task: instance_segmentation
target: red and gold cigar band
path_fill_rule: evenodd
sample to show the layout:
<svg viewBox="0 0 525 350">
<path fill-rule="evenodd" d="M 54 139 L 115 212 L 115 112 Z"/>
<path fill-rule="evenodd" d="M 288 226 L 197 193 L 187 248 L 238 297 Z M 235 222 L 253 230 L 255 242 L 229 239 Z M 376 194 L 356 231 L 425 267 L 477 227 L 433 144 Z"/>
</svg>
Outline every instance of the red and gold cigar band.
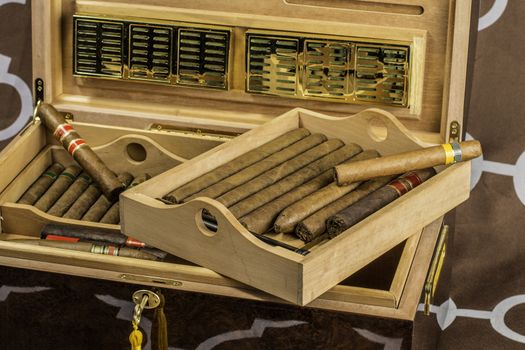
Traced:
<svg viewBox="0 0 525 350">
<path fill-rule="evenodd" d="M 129 236 L 126 240 L 125 245 L 130 247 L 134 247 L 141 248 L 145 247 L 145 243 L 142 242 L 130 237 Z"/>
<path fill-rule="evenodd" d="M 76 131 L 74 129 L 70 124 L 65 123 L 63 124 L 58 125 L 53 134 L 54 134 L 54 136 L 62 142 L 62 140 L 70 134 Z"/>
<path fill-rule="evenodd" d="M 99 245 L 93 244 L 91 248 L 91 253 L 107 255 L 118 256 L 119 254 L 119 248 L 115 246 L 109 245 Z"/>
<path fill-rule="evenodd" d="M 45 238 L 45 240 L 62 241 L 70 242 L 74 243 L 79 242 L 79 238 L 70 237 L 53 235 L 47 235 Z"/>
<path fill-rule="evenodd" d="M 73 156 L 74 156 L 75 152 L 79 149 L 84 145 L 86 145 L 86 143 L 84 139 L 78 138 L 79 139 L 75 139 L 70 142 L 67 148 L 68 152 Z"/>
<path fill-rule="evenodd" d="M 387 185 L 392 188 L 397 192 L 400 197 L 405 194 L 409 191 L 417 186 L 422 183 L 421 179 L 415 172 L 410 172 L 402 177 L 392 181 Z"/>
</svg>

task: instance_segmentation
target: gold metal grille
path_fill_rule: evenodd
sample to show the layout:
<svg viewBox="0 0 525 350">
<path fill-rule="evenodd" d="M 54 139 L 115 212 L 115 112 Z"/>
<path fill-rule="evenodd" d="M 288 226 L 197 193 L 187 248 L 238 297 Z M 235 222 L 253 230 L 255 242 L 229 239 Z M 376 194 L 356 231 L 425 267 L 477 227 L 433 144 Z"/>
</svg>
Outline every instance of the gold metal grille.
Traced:
<svg viewBox="0 0 525 350">
<path fill-rule="evenodd" d="M 196 86 L 204 86 L 222 88 L 227 87 L 228 56 L 229 40 L 227 32 L 223 32 L 193 29 L 179 29 L 178 42 L 178 84 Z"/>
<path fill-rule="evenodd" d="M 406 107 L 408 103 L 409 71 L 409 44 L 364 42 L 351 38 L 318 38 L 305 36 L 282 36 L 277 32 L 265 32 L 249 31 L 246 36 L 247 46 L 246 52 L 247 60 L 247 83 L 246 90 L 249 92 L 307 99 L 326 100 L 354 103 L 372 103 Z"/>
</svg>

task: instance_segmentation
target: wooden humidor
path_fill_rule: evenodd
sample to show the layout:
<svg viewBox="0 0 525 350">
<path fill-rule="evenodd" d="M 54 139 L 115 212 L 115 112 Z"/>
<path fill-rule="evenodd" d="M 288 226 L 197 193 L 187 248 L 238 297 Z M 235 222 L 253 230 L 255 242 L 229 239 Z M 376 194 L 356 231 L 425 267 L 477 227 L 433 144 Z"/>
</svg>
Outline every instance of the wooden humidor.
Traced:
<svg viewBox="0 0 525 350">
<path fill-rule="evenodd" d="M 210 266 L 209 256 L 225 262 L 211 266 L 216 272 L 181 259 L 170 263 L 144 261 L 26 245 L 0 240 L 0 263 L 9 266 L 265 301 L 287 301 L 311 307 L 408 320 L 413 320 L 433 254 L 442 226 L 442 215 L 468 197 L 470 164 L 465 162 L 443 170 L 438 176 L 332 242 L 319 247 L 306 257 L 264 244 L 245 232 L 227 210 L 211 200 L 198 199 L 183 206 L 169 207 L 154 199 L 179 185 L 292 128 L 301 125 L 347 141 L 353 141 L 387 154 L 416 148 L 460 137 L 463 118 L 472 1 L 412 0 L 358 2 L 340 7 L 329 1 L 275 0 L 256 3 L 241 1 L 115 1 L 34 0 L 33 5 L 33 76 L 43 81 L 43 100 L 74 116 L 75 128 L 111 166 L 137 171 L 160 165 L 157 172 L 167 171 L 121 196 L 121 216 L 124 232 L 201 265 Z M 298 78 L 293 96 L 275 96 L 274 88 L 257 90 L 246 73 L 248 65 L 246 50 L 248 35 L 291 38 L 302 44 L 311 41 L 358 43 L 348 46 L 352 51 L 362 44 L 406 48 L 404 77 L 408 86 L 397 100 L 388 102 L 359 97 L 357 87 L 334 99 L 331 91 L 314 92 Z M 130 56 L 115 75 L 89 74 L 79 64 L 74 17 L 81 20 L 165 29 L 169 28 L 173 42 L 188 30 L 227 34 L 227 64 L 219 85 L 209 86 L 205 73 L 193 80 L 184 80 L 182 70 L 157 79 L 131 66 Z M 30 125 L 1 153 L 0 204 L 3 238 L 11 234 L 36 236 L 45 222 L 86 225 L 80 222 L 54 218 L 15 201 L 53 159 L 68 159 L 38 121 Z M 251 282 L 250 270 L 239 272 L 231 265 L 247 264 L 245 257 L 233 254 L 225 240 L 238 240 L 254 265 L 276 257 L 279 276 L 250 286 L 217 274 L 229 275 L 245 283 Z M 212 238 L 200 233 L 194 216 L 205 207 L 218 218 L 220 230 Z M 141 143 L 152 163 L 137 164 L 127 152 L 129 143 Z M 387 264 L 393 273 L 378 277 L 372 265 Z M 346 277 L 359 270 L 356 276 L 368 276 L 362 281 Z M 374 231 L 375 236 L 362 245 L 368 232 Z M 180 229 L 173 240 L 173 220 Z M 312 278 L 301 287 L 299 276 Z M 118 230 L 119 226 L 87 225 Z M 200 252 L 203 246 L 207 249 L 205 258 Z M 180 55 L 173 53 L 174 63 Z"/>
</svg>

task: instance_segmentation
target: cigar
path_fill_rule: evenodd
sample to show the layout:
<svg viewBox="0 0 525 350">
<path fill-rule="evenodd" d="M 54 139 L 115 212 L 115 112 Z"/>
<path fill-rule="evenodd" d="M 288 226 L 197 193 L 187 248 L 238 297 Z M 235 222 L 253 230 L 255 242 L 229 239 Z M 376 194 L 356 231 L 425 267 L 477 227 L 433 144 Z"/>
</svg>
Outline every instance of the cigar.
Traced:
<svg viewBox="0 0 525 350">
<path fill-rule="evenodd" d="M 303 153 L 272 169 L 237 187 L 227 192 L 216 199 L 227 207 L 230 207 L 239 202 L 252 195 L 273 184 L 313 162 L 340 148 L 344 145 L 342 141 L 337 139 L 332 139 L 314 147 Z"/>
<path fill-rule="evenodd" d="M 151 175 L 147 173 L 143 174 L 142 174 L 134 178 L 129 185 L 127 183 L 126 186 L 127 188 L 131 188 L 138 185 L 139 184 L 148 180 L 151 179 Z"/>
<path fill-rule="evenodd" d="M 40 198 L 34 205 L 36 208 L 45 212 L 50 209 L 53 204 L 62 196 L 76 179 L 76 177 L 80 174 L 81 170 L 79 167 L 74 165 L 66 168 L 57 178 L 53 184 L 49 188 Z"/>
<path fill-rule="evenodd" d="M 60 217 L 68 210 L 78 197 L 82 194 L 92 181 L 87 173 L 83 172 L 76 179 L 66 191 L 53 205 L 47 212 L 48 214 Z"/>
<path fill-rule="evenodd" d="M 92 150 L 74 129 L 71 125 L 66 122 L 62 114 L 49 104 L 43 103 L 39 103 L 36 108 L 36 115 L 40 117 L 43 123 L 50 132 L 52 132 L 56 139 L 60 141 L 64 147 L 99 186 L 108 199 L 112 200 L 116 200 L 120 192 L 124 191 L 124 187 L 117 177 Z"/>
<path fill-rule="evenodd" d="M 99 222 L 101 223 L 110 224 L 115 224 L 115 225 L 119 224 L 120 220 L 119 206 L 119 202 L 115 202 L 110 208 L 103 216 L 100 220 Z"/>
<path fill-rule="evenodd" d="M 56 248 L 72 250 L 78 251 L 89 252 L 96 254 L 119 256 L 147 260 L 158 260 L 156 256 L 140 250 L 122 247 L 118 247 L 111 245 L 102 245 L 85 242 L 76 242 L 58 241 L 48 240 L 26 239 L 17 239 L 15 240 L 11 240 L 12 242 L 28 244 Z"/>
<path fill-rule="evenodd" d="M 361 182 L 357 182 L 344 186 L 339 186 L 334 182 L 333 182 L 309 195 L 305 196 L 282 211 L 275 220 L 274 227 L 275 232 L 282 233 L 286 233 L 293 232 L 297 224 L 304 219 L 315 212 L 345 195 L 359 186 Z M 379 157 L 379 153 L 374 150 L 369 150 L 361 153 L 344 163 L 349 164 L 353 162 Z"/>
<path fill-rule="evenodd" d="M 137 240 L 119 233 L 106 229 L 75 226 L 71 226 L 52 224 L 46 224 L 41 232 L 41 238 L 44 239 L 48 236 L 55 236 L 76 238 L 85 241 L 89 241 L 102 242 L 115 245 L 137 248 L 153 248 L 153 247 Z"/>
<path fill-rule="evenodd" d="M 240 218 L 261 206 L 271 201 L 285 193 L 307 182 L 327 170 L 362 151 L 361 147 L 355 144 L 348 144 L 303 167 L 299 171 L 290 172 L 290 175 L 283 178 L 279 181 L 271 185 L 228 208 L 236 218 Z"/>
<path fill-rule="evenodd" d="M 261 234 L 269 231 L 274 224 L 275 220 L 283 210 L 311 194 L 314 193 L 333 181 L 332 172 L 332 168 L 324 172 L 313 179 L 269 202 L 265 204 L 239 219 L 239 222 L 245 226 L 250 231 Z M 353 157 L 348 161 L 354 161 L 364 159 L 367 157 L 377 156 L 377 152 L 373 151 L 364 151 Z"/>
<path fill-rule="evenodd" d="M 108 210 L 109 210 L 113 203 L 104 195 L 102 194 L 88 210 L 82 217 L 82 221 L 98 222 Z M 129 173 L 125 172 L 118 175 L 119 181 L 121 181 L 126 187 L 130 185 L 133 180 L 133 176 Z"/>
<path fill-rule="evenodd" d="M 451 143 L 403 153 L 387 156 L 381 158 L 337 166 L 335 169 L 335 178 L 339 185 L 365 180 L 381 176 L 399 174 L 414 170 L 418 170 L 432 167 L 440 165 L 446 165 L 475 158 L 482 154 L 481 146 L 479 141 L 473 140 L 456 143 Z"/>
<path fill-rule="evenodd" d="M 348 207 L 337 214 L 331 217 L 327 221 L 327 229 L 329 237 L 333 238 L 352 226 L 384 207 L 431 177 L 437 172 L 432 168 L 427 169 L 412 171 L 403 175 L 356 203 Z"/>
<path fill-rule="evenodd" d="M 96 184 L 92 183 L 86 189 L 75 201 L 63 216 L 64 218 L 80 220 L 87 211 L 95 202 L 98 198 L 100 196 L 101 192 L 99 188 Z"/>
<path fill-rule="evenodd" d="M 330 217 L 334 215 L 365 197 L 371 193 L 382 187 L 392 180 L 395 176 L 385 176 L 364 182 L 354 190 L 317 211 L 300 222 L 296 225 L 295 233 L 299 238 L 308 243 L 312 242 L 322 235 L 326 230 L 326 220 Z"/>
<path fill-rule="evenodd" d="M 58 176 L 64 169 L 62 165 L 58 163 L 54 163 L 49 167 L 46 170 L 26 191 L 23 195 L 18 201 L 19 204 L 25 204 L 32 205 L 45 193 L 47 189 L 51 186 Z"/>
<path fill-rule="evenodd" d="M 319 134 L 313 134 L 287 147 L 232 175 L 201 191 L 185 199 L 185 202 L 198 197 L 204 197 L 215 198 L 251 180 L 264 172 L 276 167 L 318 145 L 327 140 L 326 136 Z"/>
<path fill-rule="evenodd" d="M 251 151 L 246 153 L 223 165 L 201 176 L 178 188 L 164 196 L 163 199 L 173 203 L 181 203 L 186 198 L 251 165 L 281 150 L 310 135 L 309 131 L 303 128 L 299 128 L 286 133 L 283 135 L 258 147 Z"/>
</svg>

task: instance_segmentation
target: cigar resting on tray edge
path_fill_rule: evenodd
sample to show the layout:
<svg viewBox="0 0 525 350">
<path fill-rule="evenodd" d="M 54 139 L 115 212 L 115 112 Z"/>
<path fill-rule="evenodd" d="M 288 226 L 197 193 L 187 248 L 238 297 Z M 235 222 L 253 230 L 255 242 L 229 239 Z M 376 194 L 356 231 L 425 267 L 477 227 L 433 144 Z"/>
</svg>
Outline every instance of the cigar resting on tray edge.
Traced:
<svg viewBox="0 0 525 350">
<path fill-rule="evenodd" d="M 216 198 L 221 195 L 247 182 L 269 170 L 276 167 L 318 145 L 326 141 L 326 136 L 319 134 L 314 134 L 304 138 L 285 148 L 251 165 L 232 175 L 185 199 L 187 201 L 200 197 Z"/>
<path fill-rule="evenodd" d="M 183 185 L 164 196 L 163 199 L 174 204 L 180 203 L 188 197 L 208 187 L 269 156 L 281 150 L 310 135 L 309 131 L 303 128 L 299 128 L 288 132 L 242 155 Z"/>
<path fill-rule="evenodd" d="M 442 165 L 447 165 L 462 161 L 470 160 L 479 156 L 483 153 L 479 141 L 473 140 L 456 143 L 452 143 L 435 146 L 413 151 L 386 156 L 376 159 L 366 160 L 349 164 L 340 165 L 335 167 L 334 175 L 338 184 L 341 185 L 353 182 L 371 179 L 382 176 L 400 174 L 415 170 L 419 170 Z"/>
<path fill-rule="evenodd" d="M 68 124 L 62 114 L 52 106 L 46 103 L 39 102 L 35 110 L 35 117 L 39 117 L 44 125 L 73 157 L 77 162 L 93 179 L 100 187 L 103 193 L 112 201 L 117 199 L 120 192 L 124 190 L 123 184 L 119 181 L 117 177 L 94 152 L 86 143 L 70 124 Z"/>
<path fill-rule="evenodd" d="M 65 168 L 59 163 L 55 163 L 48 167 L 45 171 L 26 191 L 18 201 L 19 204 L 24 204 L 33 205 L 46 191 L 54 182 L 58 176 Z"/>
<path fill-rule="evenodd" d="M 78 166 L 74 165 L 66 168 L 57 178 L 54 182 L 48 189 L 33 206 L 45 212 L 49 210 L 53 205 L 68 189 L 76 179 L 79 174 L 80 174 L 81 170 Z"/>
<path fill-rule="evenodd" d="M 345 195 L 315 212 L 298 223 L 295 229 L 295 234 L 306 243 L 312 242 L 323 235 L 326 231 L 326 220 L 330 217 L 334 215 L 365 197 L 371 193 L 382 187 L 395 178 L 395 176 L 386 176 L 379 178 L 373 179 L 360 184 L 357 188 Z"/>
<path fill-rule="evenodd" d="M 296 171 L 276 182 L 266 187 L 260 191 L 248 197 L 228 208 L 235 217 L 239 218 L 247 214 L 261 206 L 275 199 L 281 195 L 297 187 L 319 175 L 325 171 L 361 152 L 362 148 L 356 144 L 347 144 L 332 151 L 320 158 L 303 166 Z M 336 141 L 343 142 L 333 139 Z"/>
<path fill-rule="evenodd" d="M 283 210 L 299 201 L 311 194 L 319 190 L 333 181 L 331 168 L 313 179 L 283 194 L 277 198 L 265 204 L 239 219 L 239 222 L 249 230 L 253 232 L 261 234 L 270 230 L 273 226 L 275 220 Z M 348 161 L 353 161 L 365 159 L 378 155 L 376 151 L 364 151 L 350 158 Z"/>
<path fill-rule="evenodd" d="M 436 171 L 432 168 L 412 171 L 392 181 L 387 185 L 379 189 L 352 205 L 346 208 L 337 214 L 331 217 L 327 221 L 327 229 L 329 237 L 333 238 L 352 226 L 379 210 L 416 187 L 436 174 Z"/>
</svg>

